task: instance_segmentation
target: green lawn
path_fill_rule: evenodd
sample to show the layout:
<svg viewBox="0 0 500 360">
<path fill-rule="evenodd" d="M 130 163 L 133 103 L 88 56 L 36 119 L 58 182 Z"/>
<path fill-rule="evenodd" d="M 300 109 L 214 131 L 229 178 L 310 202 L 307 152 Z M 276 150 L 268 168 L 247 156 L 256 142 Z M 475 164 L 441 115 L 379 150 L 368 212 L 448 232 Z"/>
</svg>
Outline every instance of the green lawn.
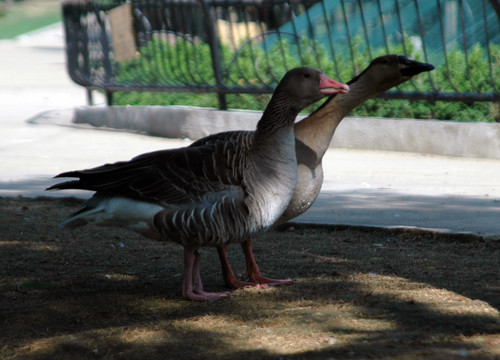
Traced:
<svg viewBox="0 0 500 360">
<path fill-rule="evenodd" d="M 56 0 L 23 0 L 25 1 L 15 2 L 12 8 L 2 16 L 0 16 L 0 39 L 11 39 L 17 36 L 61 21 L 61 12 L 59 2 Z M 0 1 L 0 7 L 4 5 L 4 3 Z"/>
</svg>

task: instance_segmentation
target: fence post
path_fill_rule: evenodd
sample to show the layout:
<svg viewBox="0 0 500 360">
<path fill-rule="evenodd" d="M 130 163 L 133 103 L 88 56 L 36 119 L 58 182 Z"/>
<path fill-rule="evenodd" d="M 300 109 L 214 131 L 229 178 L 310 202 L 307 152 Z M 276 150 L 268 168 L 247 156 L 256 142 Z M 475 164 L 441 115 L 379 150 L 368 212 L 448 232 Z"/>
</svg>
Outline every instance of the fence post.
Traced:
<svg viewBox="0 0 500 360">
<path fill-rule="evenodd" d="M 219 40 L 217 36 L 216 25 L 216 19 L 211 16 L 210 6 L 206 0 L 199 0 L 203 8 L 204 16 L 204 20 L 211 52 L 212 65 L 215 77 L 216 83 L 216 92 L 218 97 L 219 107 L 222 110 L 227 110 L 226 94 L 224 90 L 221 56 L 220 48 L 219 44 Z"/>
<path fill-rule="evenodd" d="M 108 40 L 108 35 L 106 29 L 106 22 L 101 18 L 101 14 L 100 10 L 97 5 L 93 2 L 93 10 L 95 14 L 97 23 L 98 23 L 100 30 L 100 42 L 102 47 L 103 63 L 104 68 L 105 72 L 105 87 L 109 85 L 112 80 L 112 74 L 111 63 L 109 57 L 110 52 L 110 48 Z"/>
</svg>

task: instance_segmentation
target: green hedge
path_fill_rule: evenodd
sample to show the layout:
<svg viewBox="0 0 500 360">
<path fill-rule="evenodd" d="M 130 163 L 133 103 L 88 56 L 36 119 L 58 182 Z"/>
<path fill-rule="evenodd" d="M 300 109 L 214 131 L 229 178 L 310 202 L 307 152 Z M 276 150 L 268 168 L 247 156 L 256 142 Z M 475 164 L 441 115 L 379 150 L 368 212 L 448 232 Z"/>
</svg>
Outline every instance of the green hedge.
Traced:
<svg viewBox="0 0 500 360">
<path fill-rule="evenodd" d="M 276 83 L 289 68 L 305 65 L 317 67 L 332 78 L 347 81 L 366 67 L 368 58 L 367 50 L 362 48 L 362 41 L 358 37 L 354 41 L 354 70 L 350 58 L 345 55 L 350 53 L 348 48 L 337 48 L 336 64 L 350 64 L 336 67 L 322 47 L 304 39 L 297 43 L 281 40 L 267 46 L 251 44 L 245 47 L 237 54 L 227 46 L 222 46 L 222 60 L 226 69 L 228 64 L 232 64 L 226 78 L 226 83 L 233 85 L 259 84 L 263 81 L 270 84 Z M 176 83 L 180 85 L 186 83 L 202 85 L 215 83 L 212 66 L 209 46 L 204 43 L 163 37 L 156 38 L 140 49 L 140 58 L 116 65 L 117 81 L 124 83 Z M 460 102 L 391 100 L 371 99 L 355 109 L 350 115 L 401 118 L 434 119 L 466 121 L 484 121 L 489 122 L 500 121 L 500 107 L 498 103 L 480 102 L 469 104 Z M 445 66 L 439 66 L 429 74 L 422 74 L 399 87 L 403 90 L 433 91 L 432 82 L 443 92 L 476 92 L 468 78 L 464 52 L 452 49 L 449 53 L 449 75 Z M 115 96 L 115 104 L 120 105 L 186 105 L 206 107 L 218 107 L 217 95 L 210 93 L 157 92 L 117 92 Z M 479 92 L 494 92 L 491 85 L 486 50 L 479 45 L 475 45 L 469 52 L 469 73 Z M 228 94 L 227 99 L 229 108 L 262 110 L 268 102 L 270 95 Z M 500 46 L 492 45 L 490 49 L 493 63 L 493 75 L 497 88 L 500 88 Z M 422 61 L 423 55 L 412 48 L 410 41 L 405 41 L 406 47 L 413 59 Z M 403 53 L 402 45 L 389 47 L 390 53 Z M 386 53 L 385 48 L 372 51 L 375 57 Z M 456 91 L 447 79 L 451 78 Z"/>
</svg>

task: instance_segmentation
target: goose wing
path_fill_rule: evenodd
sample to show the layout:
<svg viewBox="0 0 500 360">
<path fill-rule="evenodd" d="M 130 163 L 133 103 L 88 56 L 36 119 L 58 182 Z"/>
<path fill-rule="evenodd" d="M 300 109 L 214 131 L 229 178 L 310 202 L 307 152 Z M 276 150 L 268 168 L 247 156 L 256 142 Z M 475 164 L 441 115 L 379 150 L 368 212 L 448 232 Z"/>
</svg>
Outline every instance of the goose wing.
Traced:
<svg viewBox="0 0 500 360">
<path fill-rule="evenodd" d="M 251 148 L 254 131 L 227 131 L 210 135 L 202 138 L 192 143 L 189 147 L 194 147 L 208 145 L 213 145 L 220 141 L 225 142 L 235 142 L 239 144 L 243 148 L 247 149 Z"/>
<path fill-rule="evenodd" d="M 91 169 L 60 173 L 56 178 L 65 177 L 73 177 L 79 179 L 53 185 L 47 189 L 81 189 L 155 202 L 159 203 L 180 205 L 200 201 L 210 196 L 223 197 L 225 192 L 242 193 L 234 190 L 234 186 L 241 187 L 243 182 L 243 173 L 246 166 L 246 150 L 233 141 L 215 141 L 209 145 L 157 151 L 140 155 L 129 161 L 107 164 Z"/>
</svg>

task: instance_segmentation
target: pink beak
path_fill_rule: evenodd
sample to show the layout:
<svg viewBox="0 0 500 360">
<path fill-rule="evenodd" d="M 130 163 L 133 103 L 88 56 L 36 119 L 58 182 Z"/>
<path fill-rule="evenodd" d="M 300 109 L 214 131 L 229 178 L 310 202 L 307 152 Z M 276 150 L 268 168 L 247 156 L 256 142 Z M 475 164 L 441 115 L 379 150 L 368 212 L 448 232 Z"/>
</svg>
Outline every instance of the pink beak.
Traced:
<svg viewBox="0 0 500 360">
<path fill-rule="evenodd" d="M 349 86 L 345 84 L 335 81 L 329 78 L 323 74 L 321 74 L 320 77 L 320 81 L 319 88 L 321 93 L 325 95 L 331 95 L 339 93 L 347 93 L 349 90 Z"/>
</svg>

